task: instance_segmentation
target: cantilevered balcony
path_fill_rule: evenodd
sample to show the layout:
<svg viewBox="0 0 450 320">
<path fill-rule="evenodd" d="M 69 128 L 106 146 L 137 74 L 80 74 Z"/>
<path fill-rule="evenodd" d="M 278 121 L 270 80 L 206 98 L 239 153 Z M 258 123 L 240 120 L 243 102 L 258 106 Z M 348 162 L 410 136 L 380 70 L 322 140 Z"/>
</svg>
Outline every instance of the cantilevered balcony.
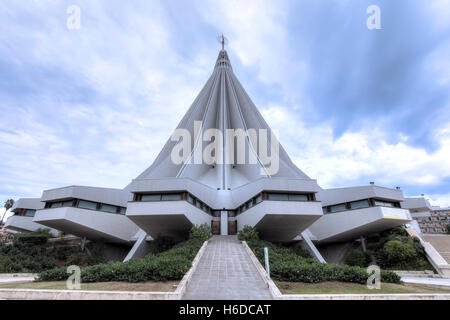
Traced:
<svg viewBox="0 0 450 320">
<path fill-rule="evenodd" d="M 126 216 L 149 235 L 156 239 L 159 236 L 167 236 L 177 239 L 181 239 L 187 237 L 192 225 L 200 225 L 205 223 L 209 226 L 213 217 L 203 210 L 184 200 L 177 201 L 136 201 L 128 203 Z"/>
<path fill-rule="evenodd" d="M 138 230 L 137 226 L 132 223 L 126 216 L 122 215 L 72 207 L 61 207 L 59 208 L 53 208 L 38 210 L 34 218 L 34 222 L 53 228 L 64 231 L 65 233 L 72 234 L 79 237 L 85 237 L 90 240 L 116 243 L 131 244 L 132 238 Z"/>
<path fill-rule="evenodd" d="M 85 237 L 90 240 L 116 243 L 131 244 L 132 238 L 138 232 L 138 227 L 125 216 L 126 204 L 129 193 L 123 190 L 117 189 L 99 188 L 76 186 L 68 187 L 44 191 L 41 200 L 46 202 L 45 208 L 37 211 L 33 221 L 46 226 L 54 228 L 79 237 Z"/>
<path fill-rule="evenodd" d="M 245 225 L 251 226 L 256 228 L 262 238 L 269 241 L 290 241 L 299 235 L 313 223 L 323 215 L 322 210 L 321 203 L 316 201 L 270 201 L 266 200 L 256 205 L 237 216 L 237 220 L 238 230 L 241 230 Z"/>
<path fill-rule="evenodd" d="M 40 198 L 22 198 L 17 200 L 11 210 L 15 214 L 8 218 L 5 224 L 6 231 L 11 232 L 31 232 L 35 231 L 39 229 L 50 229 L 50 231 L 55 237 L 58 233 L 57 230 L 49 228 L 46 226 L 33 222 L 36 211 L 44 207 L 44 203 L 40 201 Z"/>
<path fill-rule="evenodd" d="M 326 214 L 309 227 L 309 231 L 312 233 L 313 237 L 318 243 L 341 242 L 353 240 L 366 235 L 386 230 L 411 222 L 411 217 L 409 211 L 405 209 L 379 206 L 365 208 Z"/>
</svg>

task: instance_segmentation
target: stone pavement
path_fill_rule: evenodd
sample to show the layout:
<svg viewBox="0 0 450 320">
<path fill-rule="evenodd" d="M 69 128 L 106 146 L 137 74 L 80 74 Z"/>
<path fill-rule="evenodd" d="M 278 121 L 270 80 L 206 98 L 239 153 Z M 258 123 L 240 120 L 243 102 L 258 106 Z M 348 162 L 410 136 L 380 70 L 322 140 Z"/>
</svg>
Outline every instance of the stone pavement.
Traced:
<svg viewBox="0 0 450 320">
<path fill-rule="evenodd" d="M 272 298 L 266 285 L 253 264 L 240 241 L 234 236 L 213 236 L 210 240 L 202 257 L 190 281 L 187 286 L 183 299 L 192 300 L 198 299 L 213 300 L 263 300 Z"/>
</svg>

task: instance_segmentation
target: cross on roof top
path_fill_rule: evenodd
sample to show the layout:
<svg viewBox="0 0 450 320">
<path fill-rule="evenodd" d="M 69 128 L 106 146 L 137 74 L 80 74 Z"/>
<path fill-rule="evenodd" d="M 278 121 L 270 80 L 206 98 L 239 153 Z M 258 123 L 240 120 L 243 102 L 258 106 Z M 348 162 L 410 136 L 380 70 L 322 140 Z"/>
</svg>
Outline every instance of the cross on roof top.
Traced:
<svg viewBox="0 0 450 320">
<path fill-rule="evenodd" d="M 218 37 L 219 42 L 222 44 L 222 50 L 224 50 L 225 45 L 228 44 L 228 40 L 222 33 L 222 35 Z"/>
</svg>

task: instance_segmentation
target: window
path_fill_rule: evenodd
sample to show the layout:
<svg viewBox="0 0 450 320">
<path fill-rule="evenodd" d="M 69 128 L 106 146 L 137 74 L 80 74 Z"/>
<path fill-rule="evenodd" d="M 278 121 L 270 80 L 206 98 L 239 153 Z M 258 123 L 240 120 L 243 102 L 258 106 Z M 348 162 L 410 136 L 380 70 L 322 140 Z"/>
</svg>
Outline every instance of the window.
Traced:
<svg viewBox="0 0 450 320">
<path fill-rule="evenodd" d="M 253 200 L 251 200 L 246 203 L 246 208 L 249 209 L 253 207 Z"/>
<path fill-rule="evenodd" d="M 122 215 L 125 215 L 126 213 L 126 208 L 125 207 L 121 207 L 120 206 L 119 211 L 118 213 Z"/>
<path fill-rule="evenodd" d="M 255 199 L 255 204 L 260 204 L 258 203 L 262 202 L 262 194 L 259 194 Z"/>
<path fill-rule="evenodd" d="M 58 208 L 62 206 L 62 202 L 54 202 L 50 204 L 50 208 Z"/>
<path fill-rule="evenodd" d="M 187 201 L 192 204 L 194 204 L 194 199 L 191 194 L 188 194 Z"/>
<path fill-rule="evenodd" d="M 161 195 L 159 194 L 144 194 L 146 195 L 141 195 L 141 201 L 160 201 L 161 199 Z"/>
<path fill-rule="evenodd" d="M 327 207 L 323 207 L 322 209 L 324 214 L 328 214 L 328 210 Z"/>
<path fill-rule="evenodd" d="M 358 201 L 350 202 L 350 208 L 353 209 L 357 209 L 366 208 L 370 206 L 369 201 L 367 200 L 362 200 Z"/>
<path fill-rule="evenodd" d="M 335 205 L 328 207 L 330 208 L 330 212 L 332 213 L 339 212 L 347 210 L 346 205 L 347 204 L 337 204 L 339 205 Z"/>
<path fill-rule="evenodd" d="M 100 211 L 112 213 L 117 213 L 117 207 L 112 205 L 102 204 L 100 210 Z"/>
<path fill-rule="evenodd" d="M 27 217 L 34 217 L 35 215 L 36 210 L 28 209 L 26 211 L 25 209 L 25 214 L 23 214 Z"/>
<path fill-rule="evenodd" d="M 62 202 L 62 207 L 72 207 L 73 205 L 73 200 L 70 200 Z"/>
<path fill-rule="evenodd" d="M 80 208 L 93 210 L 97 210 L 97 203 L 89 201 L 81 200 L 80 200 L 78 204 L 79 209 Z"/>
<path fill-rule="evenodd" d="M 391 207 L 395 207 L 395 204 L 392 202 L 382 201 L 378 200 L 374 200 L 374 205 L 377 206 Z"/>
<path fill-rule="evenodd" d="M 291 201 L 306 201 L 308 200 L 308 196 L 304 194 L 288 194 L 288 200 Z"/>
<path fill-rule="evenodd" d="M 178 201 L 182 200 L 182 194 L 164 194 L 163 193 L 161 201 Z"/>
<path fill-rule="evenodd" d="M 288 201 L 289 199 L 288 194 L 270 193 L 268 193 L 268 200 L 273 201 Z"/>
</svg>

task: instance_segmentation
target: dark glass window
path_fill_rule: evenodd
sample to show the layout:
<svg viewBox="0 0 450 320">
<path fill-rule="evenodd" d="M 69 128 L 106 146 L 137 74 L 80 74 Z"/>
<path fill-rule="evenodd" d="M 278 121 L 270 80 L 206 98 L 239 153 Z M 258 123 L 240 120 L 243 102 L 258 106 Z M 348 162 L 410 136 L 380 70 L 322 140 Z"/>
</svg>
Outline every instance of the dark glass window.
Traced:
<svg viewBox="0 0 450 320">
<path fill-rule="evenodd" d="M 120 207 L 119 210 L 119 214 L 124 215 L 126 214 L 126 208 L 124 207 Z"/>
<path fill-rule="evenodd" d="M 367 200 L 362 200 L 358 201 L 355 201 L 350 203 L 350 208 L 353 209 L 357 209 L 366 208 L 370 206 L 369 201 Z"/>
<path fill-rule="evenodd" d="M 117 207 L 112 205 L 102 204 L 100 210 L 100 211 L 112 213 L 117 213 Z"/>
<path fill-rule="evenodd" d="M 308 200 L 308 196 L 304 194 L 289 194 L 288 196 L 288 200 L 291 201 L 306 201 Z"/>
<path fill-rule="evenodd" d="M 339 205 L 335 205 L 328 207 L 330 208 L 330 212 L 332 213 L 339 212 L 347 210 L 346 205 L 347 204 L 337 204 Z"/>
<path fill-rule="evenodd" d="M 73 205 L 73 200 L 70 200 L 62 202 L 62 207 L 72 207 Z"/>
<path fill-rule="evenodd" d="M 80 200 L 77 207 L 85 209 L 96 210 L 97 208 L 97 204 L 98 203 L 89 201 L 81 200 Z"/>
<path fill-rule="evenodd" d="M 288 201 L 289 199 L 288 194 L 274 193 L 268 193 L 268 200 L 275 201 Z"/>
<path fill-rule="evenodd" d="M 27 217 L 34 217 L 36 212 L 36 210 L 31 209 L 27 209 L 26 211 L 25 209 L 25 214 L 23 214 Z"/>
<path fill-rule="evenodd" d="M 54 202 L 50 204 L 50 208 L 58 208 L 62 206 L 62 202 Z"/>
<path fill-rule="evenodd" d="M 182 200 L 182 194 L 164 194 L 163 193 L 161 201 L 178 201 Z"/>
<path fill-rule="evenodd" d="M 144 194 L 146 195 L 141 195 L 141 201 L 160 201 L 161 199 L 161 195 L 159 194 Z"/>
</svg>

